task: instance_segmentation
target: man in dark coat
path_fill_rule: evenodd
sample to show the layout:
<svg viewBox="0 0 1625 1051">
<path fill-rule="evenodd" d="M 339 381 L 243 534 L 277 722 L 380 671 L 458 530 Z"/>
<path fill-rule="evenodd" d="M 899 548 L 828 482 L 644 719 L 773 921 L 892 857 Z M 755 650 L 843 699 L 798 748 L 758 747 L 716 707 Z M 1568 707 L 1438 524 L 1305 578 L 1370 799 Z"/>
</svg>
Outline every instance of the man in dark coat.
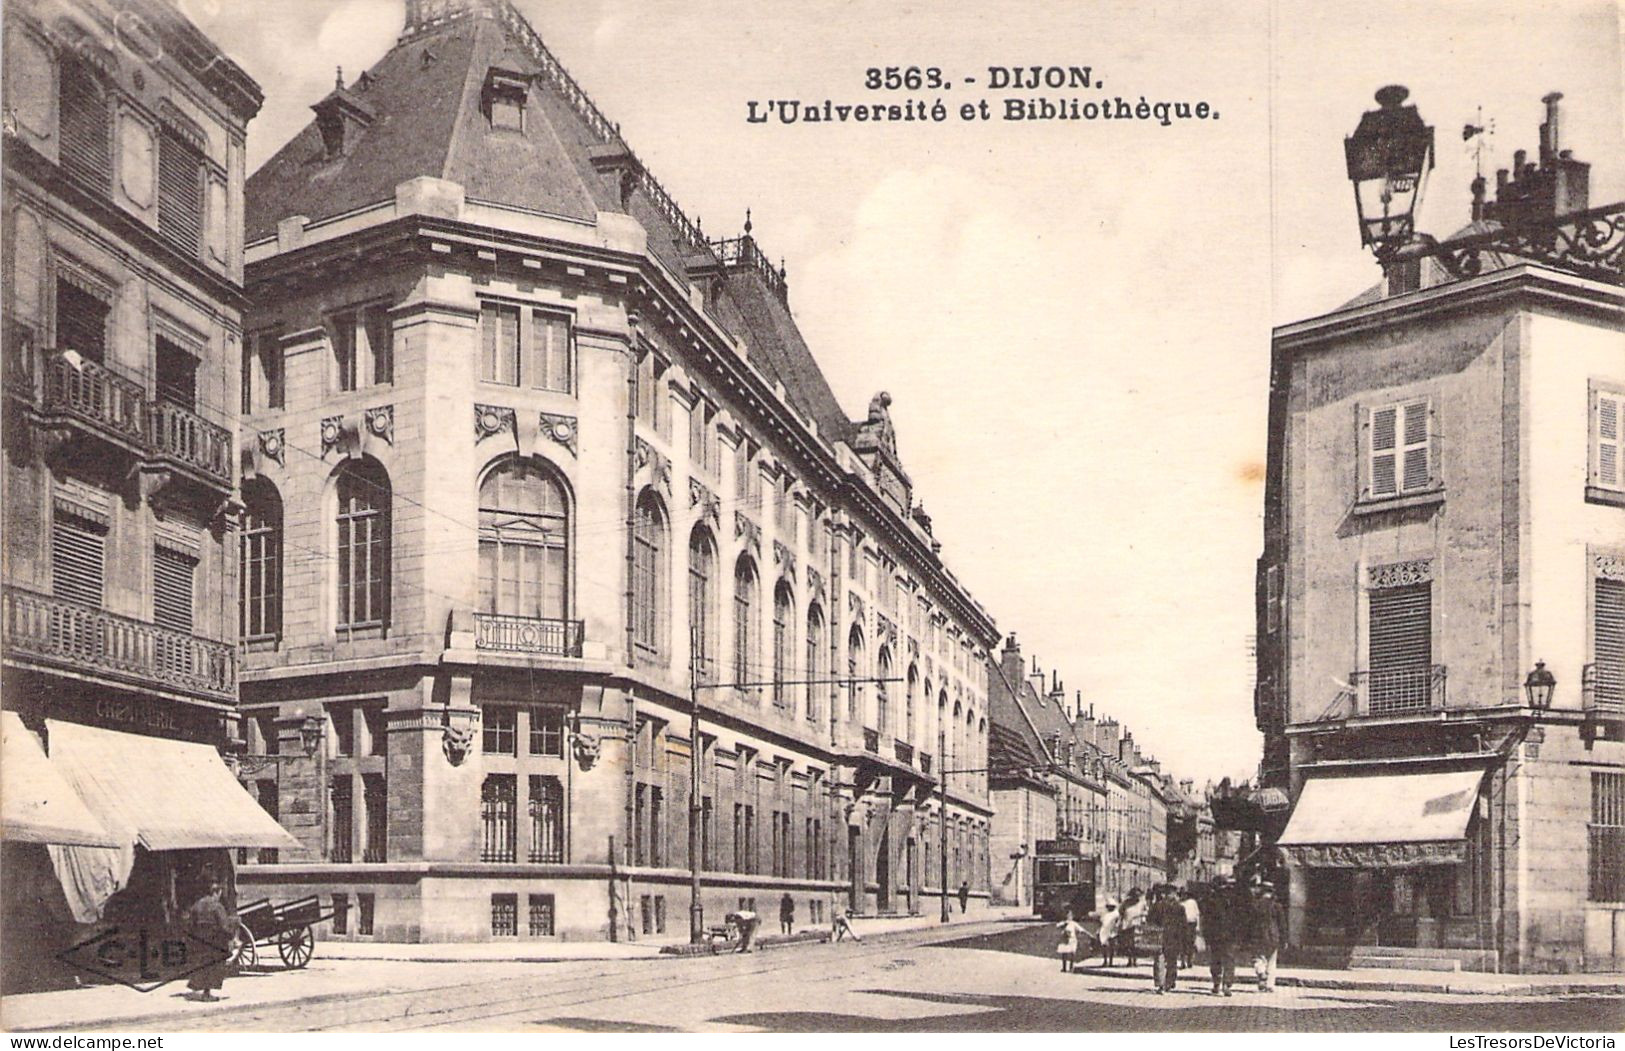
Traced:
<svg viewBox="0 0 1625 1051">
<path fill-rule="evenodd" d="M 794 900 L 790 893 L 786 892 L 781 898 L 779 910 L 779 915 L 782 933 L 786 935 L 792 934 L 795 915 L 795 907 Z"/>
<path fill-rule="evenodd" d="M 224 979 L 231 968 L 236 946 L 237 921 L 223 903 L 223 885 L 218 876 L 211 874 L 206 877 L 204 894 L 183 914 L 184 929 L 197 940 L 226 954 L 224 959 L 196 971 L 188 979 L 189 988 L 199 994 L 196 999 L 211 1002 L 217 1000 L 213 991 L 222 988 Z"/>
<path fill-rule="evenodd" d="M 1150 925 L 1160 929 L 1161 943 L 1153 962 L 1155 987 L 1158 994 L 1175 989 L 1181 961 L 1189 950 L 1191 934 L 1182 904 L 1172 887 L 1163 886 L 1155 889 L 1149 912 Z"/>
<path fill-rule="evenodd" d="M 1271 886 L 1255 879 L 1251 887 L 1251 894 L 1248 904 L 1248 940 L 1252 948 L 1254 969 L 1259 993 L 1273 993 L 1275 989 L 1275 969 L 1282 937 L 1282 915 Z"/>
<path fill-rule="evenodd" d="M 970 893 L 970 886 L 968 881 L 962 881 L 958 891 L 958 897 L 962 914 L 967 910 Z"/>
<path fill-rule="evenodd" d="M 1198 900 L 1200 924 L 1207 947 L 1213 995 L 1230 997 L 1234 978 L 1234 958 L 1238 918 L 1234 883 L 1227 877 L 1220 877 L 1210 885 L 1207 893 Z"/>
</svg>

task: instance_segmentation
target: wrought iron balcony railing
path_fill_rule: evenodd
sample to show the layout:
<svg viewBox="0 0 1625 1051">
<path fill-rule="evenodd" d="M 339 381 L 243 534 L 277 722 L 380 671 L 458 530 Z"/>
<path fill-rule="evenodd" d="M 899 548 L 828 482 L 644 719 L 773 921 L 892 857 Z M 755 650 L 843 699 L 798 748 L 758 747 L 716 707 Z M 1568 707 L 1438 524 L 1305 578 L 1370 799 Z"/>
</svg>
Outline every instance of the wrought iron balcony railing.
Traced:
<svg viewBox="0 0 1625 1051">
<path fill-rule="evenodd" d="M 475 612 L 473 616 L 475 627 L 475 649 L 570 657 L 581 657 L 584 628 L 583 621 Z"/>
<path fill-rule="evenodd" d="M 879 752 L 879 735 L 877 730 L 865 727 L 863 730 L 863 737 L 864 747 L 866 751 L 876 754 Z"/>
<path fill-rule="evenodd" d="M 1399 714 L 1443 709 L 1446 704 L 1446 667 L 1441 664 L 1391 669 L 1379 669 L 1352 672 L 1351 683 L 1356 689 L 1360 715 Z"/>
<path fill-rule="evenodd" d="M 228 431 L 203 419 L 193 412 L 174 403 L 161 400 L 151 404 L 149 411 L 149 438 L 154 451 L 161 457 L 196 468 L 215 479 L 229 484 L 232 477 L 232 440 Z"/>
<path fill-rule="evenodd" d="M 48 354 L 45 359 L 43 373 L 42 408 L 47 412 L 67 414 L 144 447 L 146 443 L 145 410 L 146 406 L 145 393 L 139 384 L 119 376 L 94 361 L 83 359 L 72 365 L 63 354 Z"/>
<path fill-rule="evenodd" d="M 894 740 L 894 753 L 899 762 L 911 766 L 913 765 L 914 753 L 913 747 L 909 744 L 901 740 Z"/>
<path fill-rule="evenodd" d="M 1584 665 L 1582 672 L 1582 706 L 1585 711 L 1616 716 L 1625 715 L 1625 670 L 1596 663 Z"/>
<path fill-rule="evenodd" d="M 9 587 L 3 599 L 3 638 L 8 654 L 27 656 L 75 670 L 84 670 L 142 684 L 163 686 L 216 699 L 234 700 L 236 680 L 235 647 L 77 603 Z"/>
</svg>

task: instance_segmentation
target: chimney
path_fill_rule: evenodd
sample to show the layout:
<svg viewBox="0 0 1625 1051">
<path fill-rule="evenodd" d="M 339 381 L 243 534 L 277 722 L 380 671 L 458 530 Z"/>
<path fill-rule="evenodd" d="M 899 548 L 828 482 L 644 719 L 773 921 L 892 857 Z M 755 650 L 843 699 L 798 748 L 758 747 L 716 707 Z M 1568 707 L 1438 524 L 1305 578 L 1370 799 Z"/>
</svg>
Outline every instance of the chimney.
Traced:
<svg viewBox="0 0 1625 1051">
<path fill-rule="evenodd" d="M 1544 96 L 1545 120 L 1539 127 L 1538 164 L 1531 163 L 1527 150 L 1515 150 L 1511 171 L 1497 170 L 1496 200 L 1485 202 L 1480 208 L 1478 187 L 1475 182 L 1474 212 L 1484 218 L 1510 225 L 1549 223 L 1555 218 L 1587 209 L 1589 202 L 1589 164 L 1574 159 L 1570 150 L 1562 149 L 1560 101 L 1563 95 L 1554 91 Z"/>
<path fill-rule="evenodd" d="M 1560 109 L 1559 104 L 1563 96 L 1561 92 L 1554 91 L 1543 97 L 1542 101 L 1546 107 L 1546 120 L 1540 127 L 1540 163 L 1542 167 L 1550 166 L 1556 161 L 1559 155 Z"/>
<path fill-rule="evenodd" d="M 1025 665 L 1020 645 L 1014 632 L 1008 634 L 1000 654 L 1000 667 L 1005 678 L 1014 686 L 1024 678 L 1023 671 Z"/>
</svg>

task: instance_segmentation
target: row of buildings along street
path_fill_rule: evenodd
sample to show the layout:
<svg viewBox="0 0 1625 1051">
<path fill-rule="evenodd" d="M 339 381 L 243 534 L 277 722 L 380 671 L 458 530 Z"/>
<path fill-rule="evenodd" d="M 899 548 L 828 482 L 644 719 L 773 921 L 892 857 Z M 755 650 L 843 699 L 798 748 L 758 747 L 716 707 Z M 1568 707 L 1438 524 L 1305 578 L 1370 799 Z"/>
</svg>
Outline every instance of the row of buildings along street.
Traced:
<svg viewBox="0 0 1625 1051">
<path fill-rule="evenodd" d="M 4 736 L 5 812 L 6 987 L 72 983 L 45 963 L 101 929 L 173 925 L 213 875 L 226 875 L 231 905 L 312 899 L 307 937 L 388 942 L 698 941 L 736 909 L 826 927 L 835 916 L 1091 912 L 1138 889 L 1258 875 L 1289 902 L 1289 957 L 1339 967 L 1379 957 L 1506 971 L 1619 970 L 1625 957 L 1625 381 L 1619 206 L 1592 209 L 1585 166 L 1562 147 L 1559 97 L 1549 97 L 1538 156 L 1474 191 L 1473 224 L 1442 243 L 1416 234 L 1409 215 L 1432 161 L 1432 130 L 1392 87 L 1349 140 L 1350 178 L 1378 185 L 1361 216 L 1383 280 L 1343 307 L 1274 332 L 1263 553 L 1258 563 L 1256 716 L 1264 759 L 1248 783 L 1199 786 L 1150 755 L 1156 711 L 1109 712 L 1063 682 L 1086 645 L 1046 666 L 958 580 L 911 480 L 886 391 L 856 414 L 839 403 L 791 314 L 791 280 L 746 219 L 735 236 L 710 237 L 676 202 L 508 0 L 407 0 L 395 45 L 312 103 L 313 120 L 250 176 L 244 148 L 263 90 L 167 0 L 34 0 L 5 8 Z"/>
</svg>

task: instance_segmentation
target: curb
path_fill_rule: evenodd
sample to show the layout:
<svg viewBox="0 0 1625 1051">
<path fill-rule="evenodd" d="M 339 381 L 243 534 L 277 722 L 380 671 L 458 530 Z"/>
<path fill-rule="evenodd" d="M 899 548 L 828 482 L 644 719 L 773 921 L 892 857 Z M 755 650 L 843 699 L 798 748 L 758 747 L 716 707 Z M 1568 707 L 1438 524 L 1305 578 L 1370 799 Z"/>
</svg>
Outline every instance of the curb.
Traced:
<svg viewBox="0 0 1625 1051">
<path fill-rule="evenodd" d="M 662 946 L 659 951 L 660 956 L 689 957 L 718 955 L 736 952 L 728 943 L 709 942 L 699 945 L 682 943 Z M 775 935 L 757 939 L 754 947 L 765 950 L 803 944 L 825 944 L 831 939 L 828 933 L 820 931 L 791 935 Z"/>
<path fill-rule="evenodd" d="M 1625 995 L 1625 982 L 1601 983 L 1536 983 L 1524 981 L 1500 985 L 1454 984 L 1448 981 L 1410 981 L 1378 980 L 1362 981 L 1350 978 L 1278 975 L 1275 983 L 1279 987 L 1379 992 L 1427 993 L 1482 997 L 1487 996 L 1550 997 L 1584 995 L 1616 996 Z M 1150 977 L 1142 972 L 1099 968 L 1078 968 L 1076 972 L 1100 977 L 1127 978 Z M 1240 989 L 1254 988 L 1253 983 L 1237 984 Z"/>
</svg>

